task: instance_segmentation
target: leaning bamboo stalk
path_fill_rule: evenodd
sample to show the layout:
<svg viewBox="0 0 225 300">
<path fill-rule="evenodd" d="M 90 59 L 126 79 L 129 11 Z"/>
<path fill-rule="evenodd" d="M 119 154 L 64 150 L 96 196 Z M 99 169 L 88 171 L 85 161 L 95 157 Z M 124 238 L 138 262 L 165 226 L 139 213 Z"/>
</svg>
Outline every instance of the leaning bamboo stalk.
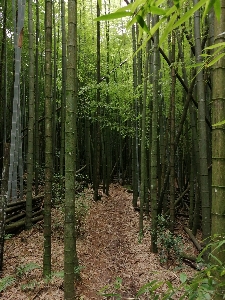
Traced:
<svg viewBox="0 0 225 300">
<path fill-rule="evenodd" d="M 190 185 L 189 184 L 185 191 L 183 191 L 183 192 L 175 202 L 175 207 L 178 205 L 184 196 L 189 190 L 190 189 Z M 167 210 L 164 215 L 168 215 L 170 211 L 168 210 Z"/>
<path fill-rule="evenodd" d="M 195 237 L 191 231 L 188 227 L 183 227 L 183 228 L 185 231 L 189 236 L 192 241 L 198 250 L 201 251 L 202 249 L 201 245 L 200 244 Z"/>
</svg>

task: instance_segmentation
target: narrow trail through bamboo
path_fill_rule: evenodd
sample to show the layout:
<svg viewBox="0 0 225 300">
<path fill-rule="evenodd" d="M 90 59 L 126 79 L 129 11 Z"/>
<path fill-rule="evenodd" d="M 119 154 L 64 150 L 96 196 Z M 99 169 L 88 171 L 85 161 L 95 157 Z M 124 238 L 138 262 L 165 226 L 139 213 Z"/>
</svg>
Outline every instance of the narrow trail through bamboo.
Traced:
<svg viewBox="0 0 225 300">
<path fill-rule="evenodd" d="M 80 299 L 107 299 L 97 293 L 105 286 L 109 286 L 107 292 L 121 293 L 123 299 L 127 299 L 135 296 L 141 286 L 146 283 L 155 279 L 175 281 L 179 281 L 178 276 L 172 271 L 160 266 L 158 256 L 150 252 L 150 242 L 149 221 L 145 220 L 145 235 L 141 243 L 138 240 L 138 213 L 133 210 L 132 203 L 132 194 L 129 194 L 123 187 L 112 185 L 110 191 L 110 197 L 103 196 L 101 200 L 93 205 L 87 218 L 85 227 L 84 240 L 78 241 L 78 254 L 82 268 L 81 275 L 82 281 L 78 284 L 77 291 L 78 295 L 84 297 Z M 121 289 L 117 290 L 113 287 L 117 277 L 122 279 Z M 141 299 L 149 299 L 143 295 Z"/>
<path fill-rule="evenodd" d="M 193 269 L 184 265 L 181 270 L 174 269 L 176 265 L 164 266 L 160 265 L 158 254 L 150 253 L 150 221 L 145 219 L 144 228 L 145 234 L 141 244 L 138 240 L 138 233 L 139 213 L 132 208 L 132 194 L 118 184 L 111 184 L 110 189 L 110 197 L 103 195 L 100 201 L 93 203 L 93 192 L 90 188 L 83 193 L 84 201 L 82 205 L 90 205 L 90 210 L 81 228 L 81 235 L 77 241 L 77 249 L 81 271 L 81 281 L 76 283 L 77 293 L 76 299 L 85 300 L 116 299 L 113 297 L 104 297 L 99 294 L 100 290 L 108 285 L 107 293 L 119 293 L 123 299 L 133 299 L 140 287 L 152 280 L 170 281 L 175 285 L 179 285 L 179 273 L 186 273 L 188 277 L 193 276 Z M 12 276 L 15 280 L 0 296 L 2 300 L 14 299 L 19 300 L 29 300 L 33 299 L 46 300 L 58 300 L 63 299 L 64 290 L 62 277 L 55 274 L 63 272 L 64 258 L 63 238 L 64 230 L 64 216 L 62 208 L 53 208 L 52 213 L 52 278 L 49 283 L 43 279 L 42 272 L 43 250 L 43 221 L 38 222 L 31 230 L 22 232 L 5 241 L 4 266 L 2 277 Z M 184 222 L 177 229 L 179 234 L 183 234 L 184 249 L 190 254 L 194 254 L 195 249 L 187 234 L 183 230 Z M 16 274 L 17 270 L 30 265 L 39 265 L 19 278 Z M 122 284 L 117 291 L 114 286 L 117 277 L 122 279 Z M 150 299 L 148 295 L 143 295 L 137 299 L 143 300 Z M 161 290 L 166 289 L 164 285 Z"/>
</svg>

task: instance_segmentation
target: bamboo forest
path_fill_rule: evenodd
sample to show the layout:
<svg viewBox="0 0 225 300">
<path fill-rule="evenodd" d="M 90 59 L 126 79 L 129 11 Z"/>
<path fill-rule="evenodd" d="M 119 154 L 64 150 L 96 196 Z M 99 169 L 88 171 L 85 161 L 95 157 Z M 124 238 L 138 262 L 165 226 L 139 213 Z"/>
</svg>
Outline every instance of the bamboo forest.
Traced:
<svg viewBox="0 0 225 300">
<path fill-rule="evenodd" d="M 0 0 L 0 297 L 4 300 L 36 300 L 144 299 L 225 299 L 225 70 L 225 0 L 85 0 Z"/>
</svg>

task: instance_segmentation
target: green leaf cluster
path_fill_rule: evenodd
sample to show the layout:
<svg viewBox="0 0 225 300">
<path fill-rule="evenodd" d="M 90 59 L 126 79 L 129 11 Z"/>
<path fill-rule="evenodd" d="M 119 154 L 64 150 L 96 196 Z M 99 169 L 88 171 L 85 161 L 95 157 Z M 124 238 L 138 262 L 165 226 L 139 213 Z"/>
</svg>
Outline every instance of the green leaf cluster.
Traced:
<svg viewBox="0 0 225 300">
<path fill-rule="evenodd" d="M 168 229 L 168 219 L 166 219 L 161 215 L 159 215 L 157 221 L 157 245 L 159 253 L 160 261 L 162 263 L 168 263 L 169 259 L 180 264 L 182 260 L 183 243 L 181 237 L 174 234 Z"/>
<path fill-rule="evenodd" d="M 202 21 L 203 21 L 210 10 L 214 8 L 217 18 L 219 19 L 221 14 L 220 7 L 220 0 L 201 0 L 195 5 L 187 10 L 183 13 L 181 7 L 185 5 L 185 1 L 181 0 L 173 1 L 173 5 L 168 8 L 168 2 L 163 0 L 157 0 L 159 1 L 151 0 L 137 0 L 124 7 L 119 8 L 117 11 L 106 15 L 103 15 L 95 19 L 97 21 L 108 21 L 113 19 L 117 19 L 125 17 L 131 17 L 131 19 L 127 24 L 127 28 L 128 28 L 135 23 L 138 23 L 140 30 L 140 35 L 142 35 L 144 31 L 148 36 L 147 40 L 150 39 L 163 23 L 164 27 L 164 34 L 160 37 L 159 45 L 161 45 L 165 40 L 170 32 L 186 22 L 192 17 L 195 12 L 201 8 L 204 8 L 203 16 Z M 148 28 L 148 27 L 145 21 L 145 18 L 148 13 L 159 15 L 160 19 L 152 28 Z M 170 20 L 168 23 L 168 18 Z"/>
<path fill-rule="evenodd" d="M 7 277 L 3 277 L 0 281 L 0 292 L 4 291 L 5 289 L 13 284 L 14 284 L 15 280 L 16 280 L 15 277 L 11 276 L 5 276 Z"/>
<path fill-rule="evenodd" d="M 119 277 L 117 277 L 113 285 L 114 286 L 108 286 L 108 285 L 103 287 L 99 292 L 100 295 L 104 297 L 109 297 L 113 299 L 119 300 L 123 298 L 119 292 L 120 287 L 121 289 L 122 283 L 122 279 Z"/>
<path fill-rule="evenodd" d="M 16 268 L 16 276 L 21 278 L 22 277 L 25 275 L 26 275 L 31 271 L 36 269 L 40 269 L 41 268 L 38 264 L 31 262 L 26 264 L 20 265 Z"/>
</svg>

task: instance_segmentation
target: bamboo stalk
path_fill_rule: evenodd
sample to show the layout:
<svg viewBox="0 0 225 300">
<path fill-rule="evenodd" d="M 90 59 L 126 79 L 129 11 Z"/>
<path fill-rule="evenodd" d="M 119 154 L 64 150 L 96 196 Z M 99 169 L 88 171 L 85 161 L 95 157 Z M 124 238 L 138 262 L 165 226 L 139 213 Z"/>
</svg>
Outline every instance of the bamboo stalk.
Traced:
<svg viewBox="0 0 225 300">
<path fill-rule="evenodd" d="M 188 227 L 183 227 L 183 228 L 185 231 L 189 236 L 192 241 L 198 250 L 201 251 L 202 249 L 201 245 L 200 244 L 195 237 L 191 231 Z"/>
</svg>

